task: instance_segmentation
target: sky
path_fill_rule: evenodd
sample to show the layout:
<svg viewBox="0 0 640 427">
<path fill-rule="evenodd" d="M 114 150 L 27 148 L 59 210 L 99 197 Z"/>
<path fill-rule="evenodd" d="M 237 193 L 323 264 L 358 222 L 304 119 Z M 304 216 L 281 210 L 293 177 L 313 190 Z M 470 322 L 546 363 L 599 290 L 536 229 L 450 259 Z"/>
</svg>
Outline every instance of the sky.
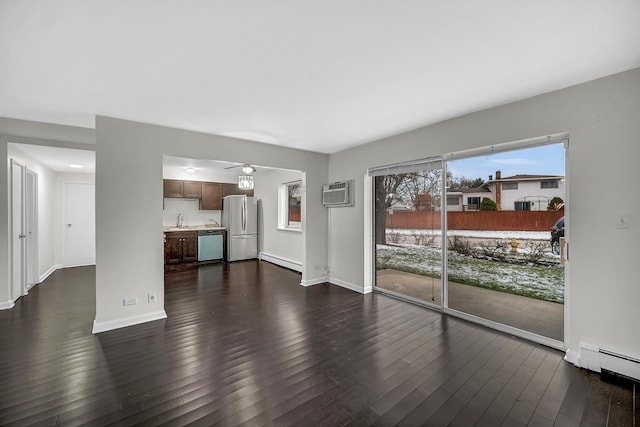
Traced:
<svg viewBox="0 0 640 427">
<path fill-rule="evenodd" d="M 521 174 L 542 175 L 565 175 L 565 156 L 563 144 L 549 145 L 475 157 L 471 158 L 451 161 L 447 163 L 448 171 L 452 173 L 454 177 L 459 178 L 464 177 L 472 179 L 479 177 L 487 181 L 490 174 L 495 180 L 495 172 L 500 169 L 502 177 Z"/>
</svg>

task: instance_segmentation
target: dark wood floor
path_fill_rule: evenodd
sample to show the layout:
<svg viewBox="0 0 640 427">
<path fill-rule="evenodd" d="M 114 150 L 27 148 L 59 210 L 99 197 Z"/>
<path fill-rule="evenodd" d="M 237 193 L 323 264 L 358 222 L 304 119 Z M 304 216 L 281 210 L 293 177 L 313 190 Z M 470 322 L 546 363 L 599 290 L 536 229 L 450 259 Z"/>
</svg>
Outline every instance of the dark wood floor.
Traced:
<svg viewBox="0 0 640 427">
<path fill-rule="evenodd" d="M 0 425 L 82 425 L 186 425 L 359 425 L 509 426 L 634 425 L 632 386 L 602 381 L 599 375 L 566 364 L 559 352 L 378 294 L 362 295 L 327 284 L 303 288 L 298 274 L 269 264 L 252 261 L 223 265 L 210 265 L 195 271 L 167 273 L 165 286 L 167 319 L 92 336 L 95 296 L 93 267 L 59 270 L 10 310 L 0 312 Z"/>
</svg>

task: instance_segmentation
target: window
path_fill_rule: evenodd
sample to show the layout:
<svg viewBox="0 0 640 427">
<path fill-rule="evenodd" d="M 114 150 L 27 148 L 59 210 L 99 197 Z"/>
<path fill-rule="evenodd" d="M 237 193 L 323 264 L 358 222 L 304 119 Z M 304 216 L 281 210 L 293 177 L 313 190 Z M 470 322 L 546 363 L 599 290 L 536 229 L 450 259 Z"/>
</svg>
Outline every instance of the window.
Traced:
<svg viewBox="0 0 640 427">
<path fill-rule="evenodd" d="M 296 182 L 285 183 L 280 186 L 279 199 L 279 222 L 278 227 L 279 229 L 301 231 L 301 223 L 302 225 L 301 213 L 302 181 L 294 181 Z"/>
<path fill-rule="evenodd" d="M 516 182 L 504 182 L 506 183 L 502 183 L 502 189 L 505 190 L 517 190 L 518 188 L 518 183 Z"/>
<path fill-rule="evenodd" d="M 516 201 L 515 204 L 515 210 L 518 211 L 530 211 L 531 209 L 531 202 L 529 201 Z"/>
<path fill-rule="evenodd" d="M 480 197 L 468 197 L 467 201 L 468 203 L 468 210 L 479 210 L 481 199 Z"/>
<path fill-rule="evenodd" d="M 459 199 L 459 197 L 455 196 L 451 196 L 447 197 L 447 205 L 458 205 L 460 204 Z"/>
<path fill-rule="evenodd" d="M 541 180 L 541 184 L 540 188 L 543 189 L 557 189 L 558 187 L 558 181 L 556 180 L 543 180 L 542 182 Z"/>
</svg>

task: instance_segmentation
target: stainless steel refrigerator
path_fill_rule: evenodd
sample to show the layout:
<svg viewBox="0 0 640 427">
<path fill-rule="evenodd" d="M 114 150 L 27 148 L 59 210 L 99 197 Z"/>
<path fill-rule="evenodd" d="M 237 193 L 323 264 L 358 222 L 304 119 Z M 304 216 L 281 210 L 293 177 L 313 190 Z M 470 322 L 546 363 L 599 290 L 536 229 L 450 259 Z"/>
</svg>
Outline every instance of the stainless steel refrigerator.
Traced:
<svg viewBox="0 0 640 427">
<path fill-rule="evenodd" d="M 226 228 L 227 234 L 227 261 L 233 261 L 257 258 L 257 201 L 252 197 L 248 197 L 244 195 L 230 195 L 223 198 L 222 226 Z"/>
</svg>

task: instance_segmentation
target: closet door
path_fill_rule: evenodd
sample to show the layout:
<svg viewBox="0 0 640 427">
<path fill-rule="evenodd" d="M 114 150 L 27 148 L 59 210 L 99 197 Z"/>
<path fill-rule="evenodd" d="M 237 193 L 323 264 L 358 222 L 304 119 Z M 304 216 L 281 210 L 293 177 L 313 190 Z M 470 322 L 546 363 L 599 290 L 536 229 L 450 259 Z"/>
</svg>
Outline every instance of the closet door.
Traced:
<svg viewBox="0 0 640 427">
<path fill-rule="evenodd" d="M 27 255 L 26 260 L 26 284 L 28 289 L 39 282 L 38 263 L 38 229 L 37 225 L 38 221 L 37 211 L 38 207 L 37 201 L 38 197 L 37 186 L 37 174 L 29 169 L 26 169 L 26 176 L 25 197 L 26 219 L 26 251 Z"/>
<path fill-rule="evenodd" d="M 14 302 L 26 293 L 26 243 L 25 220 L 25 199 L 24 195 L 25 183 L 25 167 L 12 159 L 11 164 L 11 242 L 12 253 L 11 274 L 11 298 Z"/>
</svg>

